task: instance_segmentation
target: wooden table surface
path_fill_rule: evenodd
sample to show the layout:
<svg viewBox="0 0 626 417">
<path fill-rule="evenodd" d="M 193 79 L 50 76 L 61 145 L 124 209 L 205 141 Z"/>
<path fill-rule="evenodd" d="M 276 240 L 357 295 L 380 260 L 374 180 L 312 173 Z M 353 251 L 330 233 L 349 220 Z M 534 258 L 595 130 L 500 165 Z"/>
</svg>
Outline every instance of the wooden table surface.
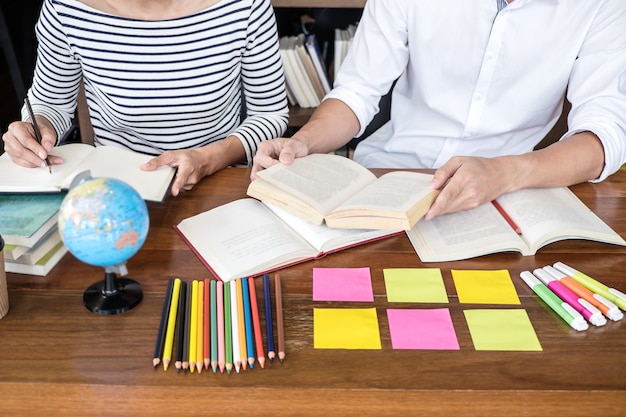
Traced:
<svg viewBox="0 0 626 417">
<path fill-rule="evenodd" d="M 516 253 L 504 253 L 451 263 L 422 264 L 404 234 L 281 270 L 287 356 L 285 362 L 229 375 L 209 372 L 186 374 L 152 368 L 152 358 L 168 277 L 178 277 L 187 281 L 212 277 L 171 227 L 187 217 L 244 196 L 250 170 L 231 167 L 207 179 L 193 190 L 159 204 L 150 203 L 150 231 L 144 246 L 127 264 L 130 277 L 141 283 L 145 299 L 128 313 L 103 317 L 89 312 L 82 304 L 82 293 L 90 284 L 103 278 L 103 270 L 77 261 L 71 254 L 66 255 L 47 277 L 7 274 L 11 310 L 0 322 L 0 416 L 97 416 L 296 415 L 363 416 L 367 415 L 484 416 L 626 416 L 626 329 L 622 320 L 579 333 L 569 328 L 519 280 L 519 272 L 562 261 L 622 291 L 626 290 L 626 248 L 585 241 L 558 242 L 542 248 L 536 256 L 523 257 Z M 467 309 L 504 307 L 459 304 L 451 277 L 451 269 L 508 269 L 521 299 L 521 307 L 527 311 L 544 351 L 538 352 L 491 352 L 475 350 L 462 312 Z M 313 307 L 377 307 L 383 350 L 326 350 L 313 348 Z M 390 307 L 415 308 L 449 308 L 461 348 L 457 351 L 392 350 L 385 310 Z M 391 304 L 386 301 L 382 269 L 397 267 L 441 267 L 450 304 Z M 370 267 L 375 297 L 373 304 L 312 302 L 312 269 L 316 267 Z M 621 235 L 626 237 L 626 172 L 620 172 L 603 183 L 575 185 L 572 190 Z"/>
</svg>

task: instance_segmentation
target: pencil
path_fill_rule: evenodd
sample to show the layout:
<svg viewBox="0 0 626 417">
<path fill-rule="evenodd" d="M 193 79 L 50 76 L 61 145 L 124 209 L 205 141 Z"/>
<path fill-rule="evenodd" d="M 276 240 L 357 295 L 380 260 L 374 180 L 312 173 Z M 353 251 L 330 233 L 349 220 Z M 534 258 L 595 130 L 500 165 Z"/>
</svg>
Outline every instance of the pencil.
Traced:
<svg viewBox="0 0 626 417">
<path fill-rule="evenodd" d="M 168 315 L 168 320 L 166 336 L 162 361 L 164 370 L 167 371 L 172 356 L 173 344 L 176 316 L 177 304 L 173 302 L 177 299 L 179 294 L 180 288 L 180 279 L 176 278 L 174 282 L 173 293 L 170 302 L 170 307 Z"/>
<path fill-rule="evenodd" d="M 217 307 L 216 305 L 217 313 L 216 323 L 217 325 L 217 348 L 218 352 L 217 354 L 218 358 L 217 360 L 220 371 L 222 374 L 224 372 L 226 359 L 225 358 L 225 351 L 224 346 L 225 342 L 224 325 L 224 286 L 223 282 L 219 281 L 216 285 L 216 299 Z"/>
<path fill-rule="evenodd" d="M 228 374 L 230 374 L 232 370 L 233 366 L 232 337 L 231 308 L 230 284 L 224 285 L 223 306 L 224 328 L 225 328 L 224 333 L 225 367 Z"/>
<path fill-rule="evenodd" d="M 219 364 L 218 357 L 218 333 L 217 322 L 218 318 L 217 295 L 217 286 L 215 280 L 210 280 L 210 322 L 211 344 L 210 349 L 211 353 L 210 354 L 211 367 L 214 373 L 216 373 Z M 223 314 L 223 303 L 222 306 L 222 312 L 219 314 Z"/>
<path fill-rule="evenodd" d="M 185 325 L 183 329 L 183 349 L 182 368 L 185 373 L 189 368 L 189 345 L 190 331 L 191 309 L 191 301 L 192 287 L 191 283 L 186 283 L 185 287 L 186 291 L 185 302 Z"/>
<path fill-rule="evenodd" d="M 254 334 L 252 318 L 251 304 L 248 278 L 242 278 L 241 280 L 244 314 L 245 328 L 246 348 L 248 365 L 253 369 L 255 360 L 254 338 Z"/>
<path fill-rule="evenodd" d="M 268 274 L 264 274 L 264 300 L 266 324 L 266 330 L 267 344 L 268 354 L 267 356 L 270 362 L 273 363 L 275 356 L 274 338 L 273 331 L 273 326 L 272 311 L 271 302 L 270 283 Z"/>
<path fill-rule="evenodd" d="M 248 280 L 250 296 L 252 316 L 253 322 L 255 341 L 255 345 L 257 356 L 257 360 L 262 369 L 264 368 L 265 358 L 262 341 L 262 335 L 260 326 L 260 322 L 256 292 L 255 283 L 253 278 L 249 278 Z"/>
<path fill-rule="evenodd" d="M 241 367 L 240 354 L 239 336 L 238 313 L 236 293 L 236 284 L 234 280 L 229 282 L 230 288 L 231 319 L 231 325 L 233 365 L 237 373 L 239 373 Z"/>
<path fill-rule="evenodd" d="M 36 138 L 39 144 L 43 143 L 42 142 L 42 136 L 38 125 L 32 108 L 28 96 L 24 99 L 29 115 L 30 120 L 33 127 Z M 52 168 L 48 156 L 44 160 L 45 165 L 51 175 Z"/>
<path fill-rule="evenodd" d="M 284 331 L 283 314 L 282 297 L 281 280 L 279 274 L 275 274 L 275 282 L 276 314 L 277 328 L 278 350 L 278 357 L 280 362 L 283 363 L 285 356 Z"/>
<path fill-rule="evenodd" d="M 241 366 L 243 370 L 247 370 L 247 355 L 246 336 L 246 332 L 242 288 L 242 280 L 240 279 L 235 280 L 236 284 L 236 298 L 238 314 L 237 316 L 238 322 Z"/>
<path fill-rule="evenodd" d="M 503 217 L 507 222 L 514 230 L 518 235 L 522 234 L 521 230 L 518 226 L 512 219 L 499 203 L 495 200 L 493 200 L 492 203 L 498 211 Z"/>
<path fill-rule="evenodd" d="M 172 302 L 172 295 L 174 278 L 169 278 L 168 283 L 164 300 L 157 338 L 153 358 L 153 368 L 156 368 L 160 364 L 164 349 L 165 339 L 165 334 L 167 330 L 167 323 L 169 315 L 170 305 Z"/>
<path fill-rule="evenodd" d="M 200 374 L 203 368 L 204 360 L 204 300 L 204 281 L 199 279 L 198 284 L 197 297 L 197 338 L 196 361 L 196 369 Z"/>
<path fill-rule="evenodd" d="M 189 338 L 189 370 L 194 374 L 195 368 L 197 344 L 197 325 L 198 317 L 197 313 L 198 305 L 197 299 L 198 285 L 198 281 L 193 279 L 191 286 L 192 290 L 191 299 L 191 311 L 190 315 Z"/>
<path fill-rule="evenodd" d="M 176 356 L 175 367 L 178 373 L 182 368 L 183 352 L 184 348 L 185 332 L 184 330 L 185 326 L 185 322 L 186 290 L 186 283 L 181 280 L 179 293 L 176 332 Z"/>
<path fill-rule="evenodd" d="M 210 279 L 204 279 L 204 327 L 203 331 L 204 337 L 203 345 L 204 351 L 204 363 L 205 371 L 209 369 L 211 365 L 211 306 L 210 283 Z"/>
</svg>

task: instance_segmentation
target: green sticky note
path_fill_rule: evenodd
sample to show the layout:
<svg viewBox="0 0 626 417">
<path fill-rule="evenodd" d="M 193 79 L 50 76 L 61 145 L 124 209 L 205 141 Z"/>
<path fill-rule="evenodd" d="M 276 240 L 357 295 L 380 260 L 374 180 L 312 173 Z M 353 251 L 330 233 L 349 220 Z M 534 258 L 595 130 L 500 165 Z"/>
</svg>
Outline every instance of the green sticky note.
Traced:
<svg viewBox="0 0 626 417">
<path fill-rule="evenodd" d="M 449 303 L 440 268 L 391 268 L 383 270 L 388 302 L 411 302 L 434 303 Z"/>
<path fill-rule="evenodd" d="M 464 313 L 470 332 L 473 343 L 476 350 L 501 351 L 541 351 L 542 348 L 532 325 L 526 311 L 522 309 L 498 310 L 500 309 L 479 309 L 475 310 L 465 310 Z"/>
<path fill-rule="evenodd" d="M 508 270 L 453 270 L 451 271 L 456 288 L 460 303 L 489 304 L 521 304 Z"/>
<path fill-rule="evenodd" d="M 313 312 L 314 314 L 314 348 L 321 349 L 360 349 L 381 350 L 381 345 L 380 334 L 377 315 L 375 308 L 359 309 L 351 309 L 315 308 Z"/>
</svg>

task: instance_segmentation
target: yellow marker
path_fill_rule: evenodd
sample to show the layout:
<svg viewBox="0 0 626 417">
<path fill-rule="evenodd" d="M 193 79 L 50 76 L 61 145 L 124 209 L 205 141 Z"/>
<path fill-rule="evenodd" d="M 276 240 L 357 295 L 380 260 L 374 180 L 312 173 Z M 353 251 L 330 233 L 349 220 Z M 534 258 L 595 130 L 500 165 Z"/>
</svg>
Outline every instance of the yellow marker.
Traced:
<svg viewBox="0 0 626 417">
<path fill-rule="evenodd" d="M 173 291 L 170 303 L 169 316 L 168 315 L 167 329 L 163 357 L 163 366 L 165 371 L 166 371 L 171 361 L 173 346 L 173 342 L 174 338 L 179 296 L 181 280 L 177 277 L 174 281 Z"/>
<path fill-rule="evenodd" d="M 192 281 L 191 308 L 189 331 L 190 336 L 189 341 L 189 367 L 191 372 L 193 373 L 195 369 L 195 364 L 197 353 L 197 336 L 198 305 L 197 301 L 198 283 L 197 279 Z"/>
<path fill-rule="evenodd" d="M 201 373 L 202 368 L 204 361 L 203 355 L 204 351 L 203 347 L 204 335 L 204 282 L 201 280 L 198 281 L 197 300 L 197 338 L 196 361 L 196 366 L 198 373 Z"/>
</svg>

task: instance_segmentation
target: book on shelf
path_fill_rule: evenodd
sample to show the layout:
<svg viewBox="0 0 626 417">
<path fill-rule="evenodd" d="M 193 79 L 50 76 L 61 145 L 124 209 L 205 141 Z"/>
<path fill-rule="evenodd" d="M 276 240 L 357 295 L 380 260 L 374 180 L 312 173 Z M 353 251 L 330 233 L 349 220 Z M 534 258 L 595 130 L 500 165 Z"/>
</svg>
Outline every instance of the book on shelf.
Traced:
<svg viewBox="0 0 626 417">
<path fill-rule="evenodd" d="M 326 66 L 324 57 L 321 51 L 315 34 L 310 34 L 306 37 L 305 46 L 309 55 L 321 84 L 324 92 L 324 95 L 330 92 L 332 87 Z"/>
<path fill-rule="evenodd" d="M 334 79 L 336 79 L 339 70 L 349 50 L 356 31 L 357 25 L 353 24 L 344 29 L 335 28 L 334 53 L 334 62 L 333 66 L 334 72 Z"/>
<path fill-rule="evenodd" d="M 28 194 L 0 194 L 0 234 L 14 257 L 20 252 L 24 253 L 24 249 L 17 249 L 12 247 L 32 248 L 50 231 L 57 226 L 59 210 L 66 193 Z M 47 175 L 49 175 L 47 170 L 42 170 Z"/>
<path fill-rule="evenodd" d="M 67 247 L 61 242 L 59 242 L 39 259 L 31 263 L 24 259 L 24 260 L 19 259 L 15 261 L 11 261 L 5 260 L 5 268 L 6 272 L 43 276 L 46 276 L 50 271 L 63 257 L 68 251 Z"/>
<path fill-rule="evenodd" d="M 279 47 L 284 69 L 287 87 L 295 98 L 299 106 L 305 108 L 317 107 L 320 103 L 320 99 L 315 92 L 312 83 L 296 50 L 296 36 L 283 37 L 279 41 Z"/>
<path fill-rule="evenodd" d="M 326 94 L 323 86 L 311 57 L 305 46 L 306 38 L 304 34 L 296 35 L 296 38 L 294 46 L 296 53 L 302 64 L 304 69 L 304 73 L 311 83 L 317 99 L 321 102 L 325 95 Z"/>
<path fill-rule="evenodd" d="M 378 178 L 368 169 L 348 158 L 332 154 L 311 154 L 305 157 L 296 158 L 291 165 L 277 164 L 256 174 L 260 177 L 251 182 L 246 192 L 249 196 L 290 211 L 308 222 L 320 225 L 323 221 L 331 228 L 407 230 L 411 228 L 429 209 L 439 191 L 428 188 L 433 175 L 407 171 L 395 171 L 387 173 Z"/>
<path fill-rule="evenodd" d="M 560 188 L 544 188 L 524 189 L 502 195 L 496 201 L 501 210 L 491 203 L 484 204 L 473 209 L 449 214 L 418 222 L 411 230 L 407 231 L 407 235 L 422 262 L 440 262 L 466 259 L 494 253 L 515 251 L 525 256 L 533 255 L 541 248 L 553 242 L 571 239 L 581 239 L 625 246 L 626 241 L 592 211 L 567 187 Z"/>
<path fill-rule="evenodd" d="M 0 156 L 0 192 L 11 193 L 27 193 L 56 192 L 69 189 L 72 181 L 77 174 L 89 170 L 92 177 L 107 177 L 119 179 L 127 183 L 135 189 L 145 200 L 161 202 L 165 197 L 175 173 L 175 168 L 164 166 L 152 171 L 143 171 L 140 166 L 154 157 L 121 148 L 109 146 L 94 146 L 81 143 L 74 143 L 55 147 L 50 154 L 60 156 L 64 159 L 64 164 L 52 165 L 52 175 L 47 170 L 38 168 L 26 168 L 14 164 L 6 153 Z"/>
<path fill-rule="evenodd" d="M 337 251 L 403 233 L 399 231 L 351 229 L 332 229 L 323 225 L 313 225 L 284 210 L 251 198 L 242 198 L 185 219 L 173 227 L 206 267 L 218 278 L 224 281 L 228 281 L 242 277 L 256 276 L 299 263 L 318 258 Z"/>
</svg>

